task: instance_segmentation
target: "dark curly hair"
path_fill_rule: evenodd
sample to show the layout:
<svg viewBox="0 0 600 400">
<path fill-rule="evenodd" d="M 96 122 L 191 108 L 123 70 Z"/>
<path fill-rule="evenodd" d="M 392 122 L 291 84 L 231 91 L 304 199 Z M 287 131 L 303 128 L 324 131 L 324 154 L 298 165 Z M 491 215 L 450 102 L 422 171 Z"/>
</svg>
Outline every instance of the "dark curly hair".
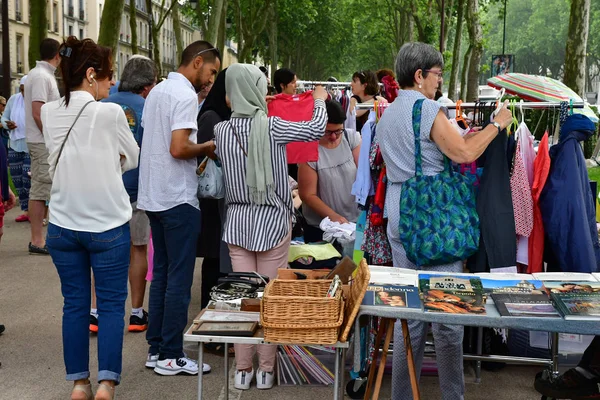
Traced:
<svg viewBox="0 0 600 400">
<path fill-rule="evenodd" d="M 113 74 L 112 65 L 112 49 L 97 44 L 91 39 L 78 40 L 75 36 L 69 36 L 61 45 L 58 52 L 61 56 L 60 68 L 63 84 L 66 106 L 68 106 L 70 99 L 70 92 L 81 85 L 83 81 L 86 77 L 86 73 L 89 68 L 94 68 L 96 80 L 112 79 Z"/>
</svg>

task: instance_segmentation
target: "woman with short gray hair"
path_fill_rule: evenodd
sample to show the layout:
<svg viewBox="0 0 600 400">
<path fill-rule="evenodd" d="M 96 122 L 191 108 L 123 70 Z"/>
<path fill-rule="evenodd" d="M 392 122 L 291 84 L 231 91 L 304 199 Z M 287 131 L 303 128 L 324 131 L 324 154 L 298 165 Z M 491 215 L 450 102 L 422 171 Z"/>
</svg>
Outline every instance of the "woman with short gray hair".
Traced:
<svg viewBox="0 0 600 400">
<path fill-rule="evenodd" d="M 420 137 L 422 168 L 423 175 L 435 175 L 443 171 L 445 156 L 457 163 L 470 163 L 477 159 L 497 135 L 510 124 L 512 117 L 505 104 L 490 125 L 476 133 L 463 137 L 451 125 L 441 104 L 433 100 L 443 73 L 444 64 L 442 55 L 431 46 L 423 43 L 406 43 L 400 50 L 396 59 L 397 80 L 402 90 L 394 102 L 390 105 L 377 126 L 377 136 L 383 158 L 386 164 L 388 184 L 385 206 L 389 221 L 387 231 L 392 250 L 394 267 L 426 270 L 431 271 L 462 272 L 462 261 L 428 267 L 415 265 L 408 259 L 400 239 L 399 225 L 400 215 L 400 196 L 403 183 L 415 175 L 415 136 L 412 123 L 413 107 L 418 100 L 422 100 Z M 449 400 L 464 399 L 464 384 L 462 350 L 463 326 L 449 326 L 433 323 L 433 329 L 442 399 Z M 392 399 L 407 399 L 412 397 L 405 352 L 401 349 L 394 353 Z M 421 368 L 427 330 L 427 323 L 409 320 L 410 333 L 418 374 Z M 399 323 L 395 331 L 395 342 L 402 346 L 403 336 Z"/>
</svg>

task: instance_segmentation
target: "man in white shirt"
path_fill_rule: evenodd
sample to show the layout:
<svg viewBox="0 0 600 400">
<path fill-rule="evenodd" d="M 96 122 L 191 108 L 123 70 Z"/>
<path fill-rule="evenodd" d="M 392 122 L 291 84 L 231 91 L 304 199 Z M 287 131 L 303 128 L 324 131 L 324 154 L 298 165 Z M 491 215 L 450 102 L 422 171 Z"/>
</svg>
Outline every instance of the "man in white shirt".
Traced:
<svg viewBox="0 0 600 400">
<path fill-rule="evenodd" d="M 48 151 L 45 144 L 41 115 L 41 107 L 46 103 L 56 100 L 60 97 L 56 80 L 54 74 L 60 62 L 61 58 L 59 54 L 59 42 L 53 39 L 47 38 L 41 42 L 40 49 L 41 61 L 36 61 L 36 67 L 31 70 L 25 83 L 24 92 L 24 97 L 26 129 L 26 138 L 31 160 L 31 186 L 29 196 L 29 215 L 31 230 L 31 241 L 29 245 L 29 254 L 49 254 L 45 242 L 43 231 L 43 221 L 46 210 L 46 202 L 50 200 L 51 179 L 49 174 Z"/>
<path fill-rule="evenodd" d="M 142 119 L 144 130 L 139 170 L 138 209 L 145 210 L 150 220 L 154 247 L 154 259 L 153 280 L 150 288 L 147 339 L 150 347 L 146 363 L 147 367 L 162 375 L 175 375 L 180 373 L 196 375 L 199 369 L 196 361 L 186 358 L 183 352 L 183 332 L 187 324 L 187 316 L 194 270 L 196 243 L 200 228 L 200 213 L 197 195 L 197 157 L 204 156 L 215 158 L 213 141 L 196 145 L 198 102 L 197 92 L 212 84 L 220 66 L 220 53 L 209 42 L 198 41 L 191 44 L 184 50 L 179 68 L 153 89 L 146 99 Z M 203 367 L 203 373 L 209 372 L 210 368 L 206 363 Z"/>
</svg>

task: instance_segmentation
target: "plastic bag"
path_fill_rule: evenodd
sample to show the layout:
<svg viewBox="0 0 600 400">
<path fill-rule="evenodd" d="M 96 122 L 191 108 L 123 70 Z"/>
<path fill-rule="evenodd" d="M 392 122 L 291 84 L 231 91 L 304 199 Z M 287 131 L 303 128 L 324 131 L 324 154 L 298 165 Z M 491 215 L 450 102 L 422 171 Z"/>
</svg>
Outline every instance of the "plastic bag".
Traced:
<svg viewBox="0 0 600 400">
<path fill-rule="evenodd" d="M 221 199 L 225 197 L 225 189 L 223 172 L 219 161 L 210 159 L 207 156 L 201 163 L 198 169 L 198 193 L 197 191 L 198 198 L 205 199 Z"/>
</svg>

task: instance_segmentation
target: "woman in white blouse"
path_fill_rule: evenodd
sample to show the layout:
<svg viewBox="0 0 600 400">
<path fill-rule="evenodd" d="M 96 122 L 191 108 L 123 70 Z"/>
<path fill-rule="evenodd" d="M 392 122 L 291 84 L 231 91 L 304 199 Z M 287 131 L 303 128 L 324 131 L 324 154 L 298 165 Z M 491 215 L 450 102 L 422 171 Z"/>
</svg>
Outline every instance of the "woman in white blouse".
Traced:
<svg viewBox="0 0 600 400">
<path fill-rule="evenodd" d="M 65 96 L 42 107 L 41 118 L 49 154 L 50 174 L 53 180 L 51 195 L 47 244 L 50 254 L 59 274 L 64 301 L 63 318 L 63 348 L 67 380 L 75 381 L 70 399 L 92 399 L 89 366 L 89 318 L 91 274 L 93 270 L 99 315 L 98 354 L 98 387 L 95 399 L 112 399 L 121 374 L 125 303 L 127 296 L 130 238 L 129 221 L 133 212 L 122 179 L 122 172 L 137 167 L 139 151 L 122 108 L 118 104 L 97 102 L 109 95 L 109 88 L 114 85 L 111 50 L 88 39 L 81 41 L 72 36 L 61 45 L 60 52 L 62 59 L 60 66 Z"/>
</svg>

